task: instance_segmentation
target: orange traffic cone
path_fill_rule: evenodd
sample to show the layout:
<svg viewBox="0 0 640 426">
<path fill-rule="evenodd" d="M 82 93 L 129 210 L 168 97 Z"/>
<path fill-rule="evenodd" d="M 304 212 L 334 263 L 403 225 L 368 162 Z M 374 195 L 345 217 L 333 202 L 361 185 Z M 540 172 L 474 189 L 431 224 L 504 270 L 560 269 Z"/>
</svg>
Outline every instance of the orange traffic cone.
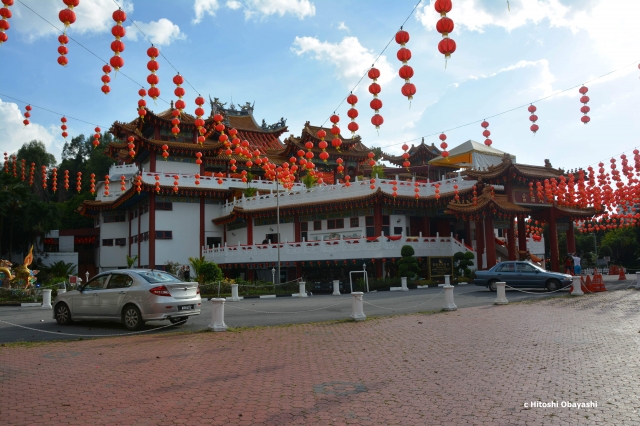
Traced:
<svg viewBox="0 0 640 426">
<path fill-rule="evenodd" d="M 603 278 L 601 274 L 595 274 L 592 283 L 592 291 L 595 292 L 607 291 L 606 287 L 604 285 Z"/>
<path fill-rule="evenodd" d="M 622 266 L 619 271 L 619 276 L 618 280 L 625 280 L 627 279 L 625 274 L 624 269 Z"/>
<path fill-rule="evenodd" d="M 587 275 L 585 281 L 583 281 L 583 292 L 590 293 L 594 292 L 592 287 L 592 283 L 591 279 L 589 275 Z"/>
</svg>

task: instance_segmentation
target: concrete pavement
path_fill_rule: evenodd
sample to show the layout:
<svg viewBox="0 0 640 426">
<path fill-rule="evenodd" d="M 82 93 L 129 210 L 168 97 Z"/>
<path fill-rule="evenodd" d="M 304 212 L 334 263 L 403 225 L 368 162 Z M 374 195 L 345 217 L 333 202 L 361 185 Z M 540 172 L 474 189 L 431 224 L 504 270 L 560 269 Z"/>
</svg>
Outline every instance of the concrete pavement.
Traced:
<svg viewBox="0 0 640 426">
<path fill-rule="evenodd" d="M 364 322 L 323 323 L 247 329 L 224 333 L 160 334 L 0 347 L 0 417 L 6 425 L 61 424 L 235 424 L 406 425 L 623 424 L 640 424 L 640 324 L 640 291 L 629 289 L 576 297 L 563 297 L 501 306 L 487 305 L 428 315 L 416 314 L 370 319 Z"/>
</svg>

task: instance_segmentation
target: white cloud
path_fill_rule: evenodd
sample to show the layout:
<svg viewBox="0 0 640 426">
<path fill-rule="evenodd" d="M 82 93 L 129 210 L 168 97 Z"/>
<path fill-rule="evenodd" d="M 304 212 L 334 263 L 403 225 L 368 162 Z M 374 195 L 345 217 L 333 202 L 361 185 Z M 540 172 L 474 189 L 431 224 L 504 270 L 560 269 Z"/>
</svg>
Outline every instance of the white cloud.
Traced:
<svg viewBox="0 0 640 426">
<path fill-rule="evenodd" d="M 547 59 L 542 59 L 537 61 L 529 61 L 521 60 L 515 64 L 503 68 L 489 75 L 471 75 L 465 80 L 476 80 L 495 77 L 499 74 L 512 71 L 519 69 L 531 67 L 540 68 L 540 80 L 539 84 L 531 83 L 532 85 L 527 86 L 527 90 L 534 89 L 539 96 L 548 96 L 554 92 L 552 84 L 556 79 L 549 69 L 549 63 Z M 456 88 L 458 83 L 454 83 Z"/>
<path fill-rule="evenodd" d="M 0 101 L 0 138 L 3 142 L 3 152 L 14 153 L 25 143 L 35 139 L 42 141 L 51 153 L 54 146 L 54 136 L 52 132 L 54 129 L 48 130 L 35 122 L 40 111 L 36 108 L 31 112 L 31 123 L 27 127 L 23 123 L 23 110 L 22 112 L 16 103 Z"/>
<path fill-rule="evenodd" d="M 241 8 L 242 7 L 242 3 L 239 2 L 241 1 L 235 0 L 228 0 L 226 3 L 226 5 L 229 9 L 236 10 Z"/>
<path fill-rule="evenodd" d="M 217 14 L 216 13 L 220 6 L 218 0 L 195 0 L 194 4 L 194 8 L 196 16 L 192 22 L 197 23 L 201 22 L 205 14 L 207 14 L 213 17 Z"/>
<path fill-rule="evenodd" d="M 291 14 L 303 20 L 306 17 L 315 15 L 315 5 L 308 0 L 245 0 L 245 17 L 248 19 L 257 15 L 268 16 L 276 14 L 283 16 L 286 14 Z"/>
<path fill-rule="evenodd" d="M 345 81 L 348 86 L 355 84 L 369 68 L 377 56 L 374 52 L 362 46 L 357 37 L 347 36 L 339 43 L 322 42 L 314 37 L 296 37 L 291 50 L 300 56 L 307 53 L 313 55 L 316 60 L 333 64 L 336 68 L 339 75 Z M 381 76 L 378 83 L 383 84 L 388 82 L 395 77 L 395 71 L 384 55 L 380 57 L 375 66 L 380 70 Z"/>
<path fill-rule="evenodd" d="M 162 18 L 157 21 L 153 21 L 146 23 L 134 21 L 137 26 L 151 40 L 154 45 L 168 45 L 177 40 L 183 40 L 187 37 L 182 33 L 178 25 L 174 24 L 169 20 L 165 18 Z M 145 37 L 141 35 L 135 25 L 126 26 L 127 36 L 130 40 L 136 41 L 139 35 L 143 39 Z"/>
<path fill-rule="evenodd" d="M 456 31 L 472 31 L 482 33 L 486 27 L 495 26 L 503 28 L 509 32 L 530 24 L 538 25 L 546 21 L 551 28 L 567 28 L 574 32 L 585 31 L 593 41 L 598 52 L 607 57 L 617 66 L 633 61 L 637 55 L 636 39 L 640 38 L 640 28 L 637 24 L 637 18 L 640 13 L 640 2 L 628 0 L 620 3 L 616 11 L 608 0 L 583 0 L 579 2 L 573 2 L 571 6 L 565 6 L 561 0 L 512 0 L 510 13 L 504 3 L 487 0 L 457 0 L 449 15 L 455 21 L 455 29 L 451 37 L 455 39 Z M 428 4 L 424 4 L 417 9 L 416 18 L 428 30 L 435 30 L 435 25 L 439 17 L 433 6 L 434 0 Z"/>
<path fill-rule="evenodd" d="M 337 28 L 339 30 L 343 30 L 347 32 L 350 32 L 350 29 L 348 28 L 344 22 L 339 22 L 339 24 Z"/>
<path fill-rule="evenodd" d="M 114 24 L 112 16 L 117 7 L 112 0 L 93 0 L 89 2 L 83 2 L 74 10 L 77 18 L 75 23 L 70 26 L 69 34 L 100 33 L 109 32 Z M 12 29 L 14 28 L 30 41 L 41 37 L 60 33 L 27 8 L 16 2 L 11 9 L 13 14 L 12 23 Z M 56 2 L 36 0 L 22 0 L 26 5 L 36 11 L 61 30 L 65 26 L 59 21 L 58 14 L 65 6 L 62 2 Z M 129 2 L 120 2 L 122 9 L 129 13 L 133 12 L 133 4 Z"/>
</svg>

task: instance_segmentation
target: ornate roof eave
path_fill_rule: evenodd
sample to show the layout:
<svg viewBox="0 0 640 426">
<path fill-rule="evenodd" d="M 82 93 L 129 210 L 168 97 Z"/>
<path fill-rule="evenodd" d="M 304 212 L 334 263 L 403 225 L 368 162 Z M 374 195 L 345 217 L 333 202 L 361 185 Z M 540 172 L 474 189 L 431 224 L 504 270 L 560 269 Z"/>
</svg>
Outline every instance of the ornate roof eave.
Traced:
<svg viewBox="0 0 640 426">
<path fill-rule="evenodd" d="M 170 147 L 169 152 L 176 149 L 188 151 L 198 151 L 203 153 L 203 155 L 207 153 L 213 153 L 217 154 L 220 149 L 225 146 L 220 142 L 206 143 L 202 145 L 193 143 L 165 141 L 157 141 L 159 140 L 145 138 L 137 128 L 134 133 L 138 143 L 146 147 L 150 150 L 157 151 L 162 151 L 162 145 L 166 144 Z M 123 142 L 121 143 L 113 142 L 109 144 L 109 149 L 123 149 L 127 148 L 127 143 Z"/>
<path fill-rule="evenodd" d="M 407 152 L 409 153 L 409 160 L 411 163 L 411 159 L 419 156 L 420 154 L 424 154 L 431 159 L 435 158 L 441 155 L 441 151 L 434 145 L 426 145 L 423 138 L 421 143 L 417 146 L 412 145 Z M 405 160 L 400 156 L 393 156 L 389 154 L 382 152 L 382 159 L 401 166 Z"/>
<path fill-rule="evenodd" d="M 489 210 L 494 210 L 510 214 L 531 214 L 532 210 L 526 207 L 515 204 L 509 201 L 506 195 L 502 194 L 495 194 L 492 196 L 490 187 L 485 187 L 481 195 L 477 198 L 476 205 L 469 203 L 449 203 L 446 208 L 456 214 L 475 214 Z"/>
<path fill-rule="evenodd" d="M 541 180 L 557 178 L 565 173 L 562 169 L 556 169 L 551 167 L 550 163 L 547 161 L 545 166 L 537 166 L 514 163 L 511 157 L 507 154 L 505 154 L 500 164 L 488 167 L 488 170 L 467 170 L 462 173 L 471 179 L 481 179 L 485 182 L 490 182 L 499 178 L 505 178 L 510 179 L 509 175 L 512 171 L 518 176 L 528 179 L 537 180 Z"/>
</svg>

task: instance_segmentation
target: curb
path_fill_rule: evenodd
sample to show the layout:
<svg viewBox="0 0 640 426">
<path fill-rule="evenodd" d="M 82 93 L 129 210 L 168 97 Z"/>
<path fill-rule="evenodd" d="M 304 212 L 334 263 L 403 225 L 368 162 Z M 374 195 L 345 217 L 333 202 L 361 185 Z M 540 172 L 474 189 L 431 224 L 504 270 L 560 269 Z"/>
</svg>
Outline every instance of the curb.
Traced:
<svg viewBox="0 0 640 426">
<path fill-rule="evenodd" d="M 24 303 L 17 302 L 13 303 L 8 303 L 0 304 L 0 308 L 3 307 L 41 307 L 43 303 Z"/>
<path fill-rule="evenodd" d="M 243 296 L 239 296 L 239 299 L 267 299 L 271 298 L 290 297 L 299 297 L 299 293 L 295 293 L 291 294 L 287 294 L 269 295 L 257 295 Z M 313 295 L 311 292 L 307 292 L 308 297 Z M 209 302 L 212 298 L 206 298 Z"/>
</svg>

